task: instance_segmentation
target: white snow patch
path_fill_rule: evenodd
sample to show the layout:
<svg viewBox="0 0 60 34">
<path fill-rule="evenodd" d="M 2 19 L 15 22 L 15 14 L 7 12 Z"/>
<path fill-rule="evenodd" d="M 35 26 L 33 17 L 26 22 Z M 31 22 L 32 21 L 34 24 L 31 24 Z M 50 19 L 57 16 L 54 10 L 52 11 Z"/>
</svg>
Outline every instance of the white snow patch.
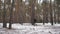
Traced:
<svg viewBox="0 0 60 34">
<path fill-rule="evenodd" d="M 52 24 L 50 23 L 45 23 L 46 26 L 47 24 L 47 26 Z"/>
<path fill-rule="evenodd" d="M 60 24 L 54 24 L 54 26 L 60 26 Z"/>
<path fill-rule="evenodd" d="M 35 23 L 39 26 L 43 25 L 43 23 Z"/>
</svg>

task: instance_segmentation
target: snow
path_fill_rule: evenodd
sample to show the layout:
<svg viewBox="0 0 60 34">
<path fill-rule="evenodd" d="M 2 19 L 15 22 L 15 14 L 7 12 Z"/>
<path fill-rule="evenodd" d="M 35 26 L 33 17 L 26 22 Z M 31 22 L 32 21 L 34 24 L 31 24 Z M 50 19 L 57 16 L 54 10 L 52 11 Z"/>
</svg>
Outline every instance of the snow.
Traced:
<svg viewBox="0 0 60 34">
<path fill-rule="evenodd" d="M 53 26 L 49 25 L 47 25 L 51 23 L 46 24 L 48 23 L 46 23 L 44 26 L 41 22 L 41 25 L 35 26 L 34 26 L 29 23 L 25 23 L 22 25 L 18 23 L 16 24 L 12 24 L 12 29 L 3 28 L 2 26 L 3 26 L 1 22 L 0 25 L 0 34 L 60 34 L 60 25 L 58 24 L 54 24 Z M 7 22 L 7 28 L 9 24 Z M 28 24 L 30 25 L 25 25 Z M 57 27 L 57 25 L 58 25 L 58 26 Z"/>
</svg>

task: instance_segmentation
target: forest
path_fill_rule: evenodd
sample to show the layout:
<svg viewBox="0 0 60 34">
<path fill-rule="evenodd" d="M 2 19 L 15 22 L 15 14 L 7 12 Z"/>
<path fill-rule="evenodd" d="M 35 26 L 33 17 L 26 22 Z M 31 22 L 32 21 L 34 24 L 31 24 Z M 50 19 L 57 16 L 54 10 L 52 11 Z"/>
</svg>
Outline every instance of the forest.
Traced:
<svg viewBox="0 0 60 34">
<path fill-rule="evenodd" d="M 21 23 L 19 24 L 24 23 L 32 23 L 32 25 L 35 23 L 44 23 L 42 24 L 47 23 L 51 23 L 53 25 L 54 22 L 55 24 L 60 22 L 60 11 L 59 13 L 60 9 L 60 0 L 0 0 L 0 23 L 3 23 L 5 25 L 3 27 L 7 26 L 6 25 L 6 23 L 11 23 L 9 24 L 14 23 Z M 11 26 L 11 25 L 10 24 L 10 26 Z"/>
</svg>

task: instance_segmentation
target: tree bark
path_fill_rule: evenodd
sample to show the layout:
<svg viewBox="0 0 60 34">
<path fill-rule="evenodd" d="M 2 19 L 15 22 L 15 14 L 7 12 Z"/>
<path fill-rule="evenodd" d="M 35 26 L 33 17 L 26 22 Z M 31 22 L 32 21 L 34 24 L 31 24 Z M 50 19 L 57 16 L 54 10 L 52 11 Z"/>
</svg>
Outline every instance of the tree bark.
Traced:
<svg viewBox="0 0 60 34">
<path fill-rule="evenodd" d="M 35 22 L 33 21 L 37 20 L 33 17 L 35 17 L 35 4 L 36 0 L 31 0 L 30 6 L 31 8 L 30 7 L 31 15 L 31 21 L 32 25 L 35 25 Z"/>
<path fill-rule="evenodd" d="M 12 18 L 13 20 L 12 16 L 13 18 L 13 12 L 14 4 L 14 0 L 12 0 L 12 2 L 10 12 L 10 16 L 9 25 L 9 29 L 11 29 L 12 23 Z"/>
<path fill-rule="evenodd" d="M 54 3 L 54 21 L 56 25 L 56 13 L 55 8 L 56 10 L 55 4 L 55 0 Z"/>
<path fill-rule="evenodd" d="M 3 16 L 3 28 L 6 28 L 7 26 L 6 19 L 5 21 L 6 13 L 6 9 L 5 8 L 6 2 L 5 1 L 7 0 L 4 0 L 4 7 L 3 11 L 4 9 Z"/>
<path fill-rule="evenodd" d="M 51 5 L 52 1 L 50 0 L 50 21 L 52 26 L 53 24 L 53 17 L 52 14 L 53 16 L 52 11 L 52 3 Z"/>
</svg>

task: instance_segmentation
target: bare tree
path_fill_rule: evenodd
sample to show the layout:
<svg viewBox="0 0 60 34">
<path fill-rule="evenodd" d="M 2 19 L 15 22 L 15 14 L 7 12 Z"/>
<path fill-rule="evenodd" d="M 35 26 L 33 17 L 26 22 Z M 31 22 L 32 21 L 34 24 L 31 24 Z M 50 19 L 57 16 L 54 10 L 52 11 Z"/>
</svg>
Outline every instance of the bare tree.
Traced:
<svg viewBox="0 0 60 34">
<path fill-rule="evenodd" d="M 13 12 L 14 4 L 14 0 L 12 0 L 12 2 L 10 12 L 10 16 L 9 25 L 9 29 L 11 29 L 12 23 Z"/>
<path fill-rule="evenodd" d="M 1 0 L 0 1 L 0 23 L 1 21 L 1 2 L 2 4 Z"/>
<path fill-rule="evenodd" d="M 43 24 L 46 23 L 48 23 L 48 9 L 47 8 L 48 4 L 46 0 L 44 0 L 43 3 Z"/>
<path fill-rule="evenodd" d="M 56 25 L 56 10 L 55 12 L 56 6 L 56 0 L 54 2 L 54 21 Z"/>
<path fill-rule="evenodd" d="M 58 13 L 58 19 L 57 17 L 58 20 L 58 24 L 60 21 L 60 0 L 55 0 L 57 1 L 57 5 Z"/>
<path fill-rule="evenodd" d="M 16 18 L 15 19 L 17 23 L 19 21 L 20 22 L 18 17 L 20 16 L 18 15 L 19 13 L 20 8 L 19 10 L 20 0 L 16 1 L 18 0 L 15 0 L 16 4 L 15 6 L 16 10 Z"/>
<path fill-rule="evenodd" d="M 30 0 L 30 5 L 31 9 L 30 7 L 31 15 L 31 22 L 33 26 L 35 23 L 34 21 L 37 20 L 33 17 L 35 17 L 35 4 L 36 0 Z"/>
<path fill-rule="evenodd" d="M 6 4 L 6 0 L 4 0 L 4 7 L 3 11 L 4 9 L 3 16 L 3 28 L 6 28 L 7 26 L 5 18 L 6 18 L 6 10 L 5 6 Z"/>
<path fill-rule="evenodd" d="M 52 26 L 53 24 L 53 17 L 52 14 L 53 16 L 52 11 L 52 1 L 50 0 L 50 21 Z"/>
</svg>

